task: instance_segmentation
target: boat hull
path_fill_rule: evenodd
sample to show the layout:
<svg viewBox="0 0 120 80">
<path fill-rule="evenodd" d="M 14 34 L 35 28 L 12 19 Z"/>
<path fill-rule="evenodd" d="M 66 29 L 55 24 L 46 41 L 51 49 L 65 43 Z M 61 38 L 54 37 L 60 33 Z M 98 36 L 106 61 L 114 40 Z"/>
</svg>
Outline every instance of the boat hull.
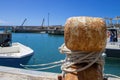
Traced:
<svg viewBox="0 0 120 80">
<path fill-rule="evenodd" d="M 9 58 L 0 57 L 0 65 L 3 66 L 7 66 L 12 67 L 21 68 L 23 67 L 19 65 L 22 64 L 27 64 L 28 62 L 31 58 L 33 54 L 32 52 L 31 54 L 18 58 L 11 58 L 7 57 Z"/>
<path fill-rule="evenodd" d="M 47 34 L 56 35 L 64 35 L 64 31 L 58 30 L 52 30 L 47 32 L 49 33 Z"/>
<path fill-rule="evenodd" d="M 120 49 L 106 49 L 105 54 L 106 52 L 107 57 L 120 58 Z"/>
</svg>

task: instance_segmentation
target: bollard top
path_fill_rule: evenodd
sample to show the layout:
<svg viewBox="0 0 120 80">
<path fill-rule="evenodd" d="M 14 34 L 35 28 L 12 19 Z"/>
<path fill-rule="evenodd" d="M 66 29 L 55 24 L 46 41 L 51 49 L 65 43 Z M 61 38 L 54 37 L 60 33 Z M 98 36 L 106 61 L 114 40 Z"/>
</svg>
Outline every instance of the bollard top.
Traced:
<svg viewBox="0 0 120 80">
<path fill-rule="evenodd" d="M 65 24 L 64 35 L 65 40 L 65 44 L 67 48 L 74 51 L 74 50 L 77 51 L 75 50 L 86 51 L 100 51 L 104 49 L 106 45 L 107 36 L 106 33 L 106 25 L 104 19 L 96 17 L 89 17 L 82 16 L 78 17 L 72 17 L 68 18 Z"/>
</svg>

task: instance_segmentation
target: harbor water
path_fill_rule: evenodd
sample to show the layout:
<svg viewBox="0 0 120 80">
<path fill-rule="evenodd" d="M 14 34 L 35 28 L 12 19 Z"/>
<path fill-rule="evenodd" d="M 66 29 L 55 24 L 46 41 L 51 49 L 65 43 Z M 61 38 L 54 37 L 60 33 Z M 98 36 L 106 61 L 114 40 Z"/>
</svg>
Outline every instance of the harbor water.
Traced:
<svg viewBox="0 0 120 80">
<path fill-rule="evenodd" d="M 40 64 L 52 62 L 61 60 L 65 58 L 65 54 L 63 54 L 59 53 L 58 47 L 59 48 L 64 42 L 64 36 L 60 35 L 55 35 L 43 34 L 27 33 L 12 33 L 12 38 L 13 42 L 19 42 L 25 45 L 30 47 L 34 50 L 34 54 L 28 64 L 30 65 L 35 64 Z M 104 72 L 108 74 L 112 74 L 120 76 L 120 59 L 106 58 L 105 61 Z M 56 68 L 45 70 L 44 71 L 50 72 L 61 73 L 61 71 L 60 67 L 56 67 Z"/>
</svg>

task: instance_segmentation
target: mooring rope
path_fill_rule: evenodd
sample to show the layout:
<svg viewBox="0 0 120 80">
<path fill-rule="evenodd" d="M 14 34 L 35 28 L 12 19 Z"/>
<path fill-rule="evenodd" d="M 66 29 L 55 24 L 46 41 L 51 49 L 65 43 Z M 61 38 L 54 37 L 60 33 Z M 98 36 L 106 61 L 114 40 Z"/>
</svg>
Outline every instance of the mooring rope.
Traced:
<svg viewBox="0 0 120 80">
<path fill-rule="evenodd" d="M 61 67 L 61 70 L 67 72 L 77 72 L 82 71 L 88 68 L 94 64 L 95 63 L 97 63 L 103 66 L 104 64 L 104 60 L 102 54 L 104 51 L 104 50 L 99 51 L 101 52 L 91 52 L 77 51 L 72 51 L 68 49 L 65 45 L 64 43 L 59 49 L 61 53 L 65 53 L 66 54 L 66 58 L 65 61 Z M 88 65 L 87 65 L 82 68 L 76 69 L 76 70 L 69 68 L 73 65 L 76 64 L 80 64 L 81 63 L 88 63 Z"/>
<path fill-rule="evenodd" d="M 61 64 L 65 61 L 64 60 L 61 60 L 57 61 L 48 63 L 42 64 L 31 65 L 27 65 L 19 64 L 23 67 L 34 67 L 45 66 L 52 65 Z"/>
<path fill-rule="evenodd" d="M 61 53 L 65 53 L 66 55 L 66 59 L 64 60 L 57 61 L 49 63 L 43 64 L 29 65 L 27 65 L 19 64 L 26 69 L 35 70 L 43 70 L 53 68 L 59 66 L 61 66 L 61 70 L 65 71 L 66 72 L 76 72 L 81 71 L 86 69 L 96 62 L 102 65 L 103 65 L 103 61 L 104 62 L 102 58 L 102 54 L 100 54 L 104 51 L 98 52 L 91 52 L 87 53 L 89 52 L 79 51 L 72 51 L 67 48 L 66 47 L 64 43 L 59 49 L 59 50 Z M 75 70 L 71 70 L 70 67 L 71 66 L 78 63 L 82 63 L 86 62 L 90 64 L 82 68 Z M 42 65 L 44 68 L 33 68 L 36 67 L 41 67 Z M 50 67 L 45 67 L 43 66 L 49 66 Z"/>
<path fill-rule="evenodd" d="M 56 67 L 61 66 L 61 70 L 64 72 L 62 73 L 67 72 L 79 72 L 84 70 L 88 68 L 94 64 L 95 63 L 96 63 L 100 64 L 103 68 L 104 64 L 104 56 L 102 56 L 102 53 L 105 51 L 103 50 L 99 51 L 101 52 L 91 52 L 77 51 L 72 51 L 68 49 L 65 45 L 64 43 L 61 47 L 59 47 L 60 54 L 61 53 L 65 53 L 66 55 L 66 56 L 65 60 L 61 60 L 57 61 L 44 64 L 29 65 L 26 65 L 20 64 L 23 68 L 33 70 L 43 70 L 50 69 Z M 73 65 L 75 64 L 79 64 L 82 63 L 87 63 L 89 64 L 81 68 L 77 69 L 74 69 L 76 70 L 69 68 Z M 107 77 L 111 77 L 109 76 L 115 77 L 120 79 L 120 77 L 115 75 L 110 74 L 106 74 L 103 76 Z M 44 67 L 44 66 L 48 66 L 49 67 Z M 38 68 L 33 68 L 36 67 Z M 44 68 L 39 68 L 42 67 Z"/>
<path fill-rule="evenodd" d="M 58 61 L 53 62 L 49 63 L 43 64 L 29 65 L 25 65 L 21 64 L 19 65 L 26 69 L 33 70 L 44 70 L 49 69 L 63 65 L 61 64 L 64 63 L 64 60 L 60 60 Z M 42 67 L 44 68 L 38 68 L 39 67 L 43 66 Z M 43 67 L 45 66 L 50 66 L 48 67 Z M 37 68 L 35 68 L 36 66 Z"/>
<path fill-rule="evenodd" d="M 35 68 L 23 67 L 26 69 L 30 70 L 34 70 L 38 71 L 39 70 L 43 70 L 50 69 L 56 67 L 61 66 L 61 64 L 59 64 L 51 66 L 47 67 L 39 68 Z"/>
</svg>

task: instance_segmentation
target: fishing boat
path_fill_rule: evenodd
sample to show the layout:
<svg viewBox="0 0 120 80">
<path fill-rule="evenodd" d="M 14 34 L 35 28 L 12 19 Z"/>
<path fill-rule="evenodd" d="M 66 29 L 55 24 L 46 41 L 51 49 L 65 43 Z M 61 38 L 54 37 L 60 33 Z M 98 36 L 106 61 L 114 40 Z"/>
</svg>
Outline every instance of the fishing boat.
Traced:
<svg viewBox="0 0 120 80">
<path fill-rule="evenodd" d="M 64 29 L 62 28 L 58 29 L 60 28 L 54 28 L 56 29 L 52 29 L 48 31 L 48 34 L 53 35 L 64 35 Z"/>
<path fill-rule="evenodd" d="M 30 59 L 31 58 L 33 54 L 33 50 L 30 48 L 22 44 L 17 42 L 13 43 L 12 42 L 12 34 L 10 32 L 4 31 L 6 32 L 0 32 L 0 65 L 3 66 L 17 67 L 21 67 L 20 64 L 27 64 Z"/>
<path fill-rule="evenodd" d="M 120 41 L 118 36 L 119 30 L 119 28 L 108 28 L 108 35 L 109 35 L 107 40 L 106 51 L 105 52 L 108 58 L 109 57 L 116 58 L 120 58 Z"/>
</svg>

